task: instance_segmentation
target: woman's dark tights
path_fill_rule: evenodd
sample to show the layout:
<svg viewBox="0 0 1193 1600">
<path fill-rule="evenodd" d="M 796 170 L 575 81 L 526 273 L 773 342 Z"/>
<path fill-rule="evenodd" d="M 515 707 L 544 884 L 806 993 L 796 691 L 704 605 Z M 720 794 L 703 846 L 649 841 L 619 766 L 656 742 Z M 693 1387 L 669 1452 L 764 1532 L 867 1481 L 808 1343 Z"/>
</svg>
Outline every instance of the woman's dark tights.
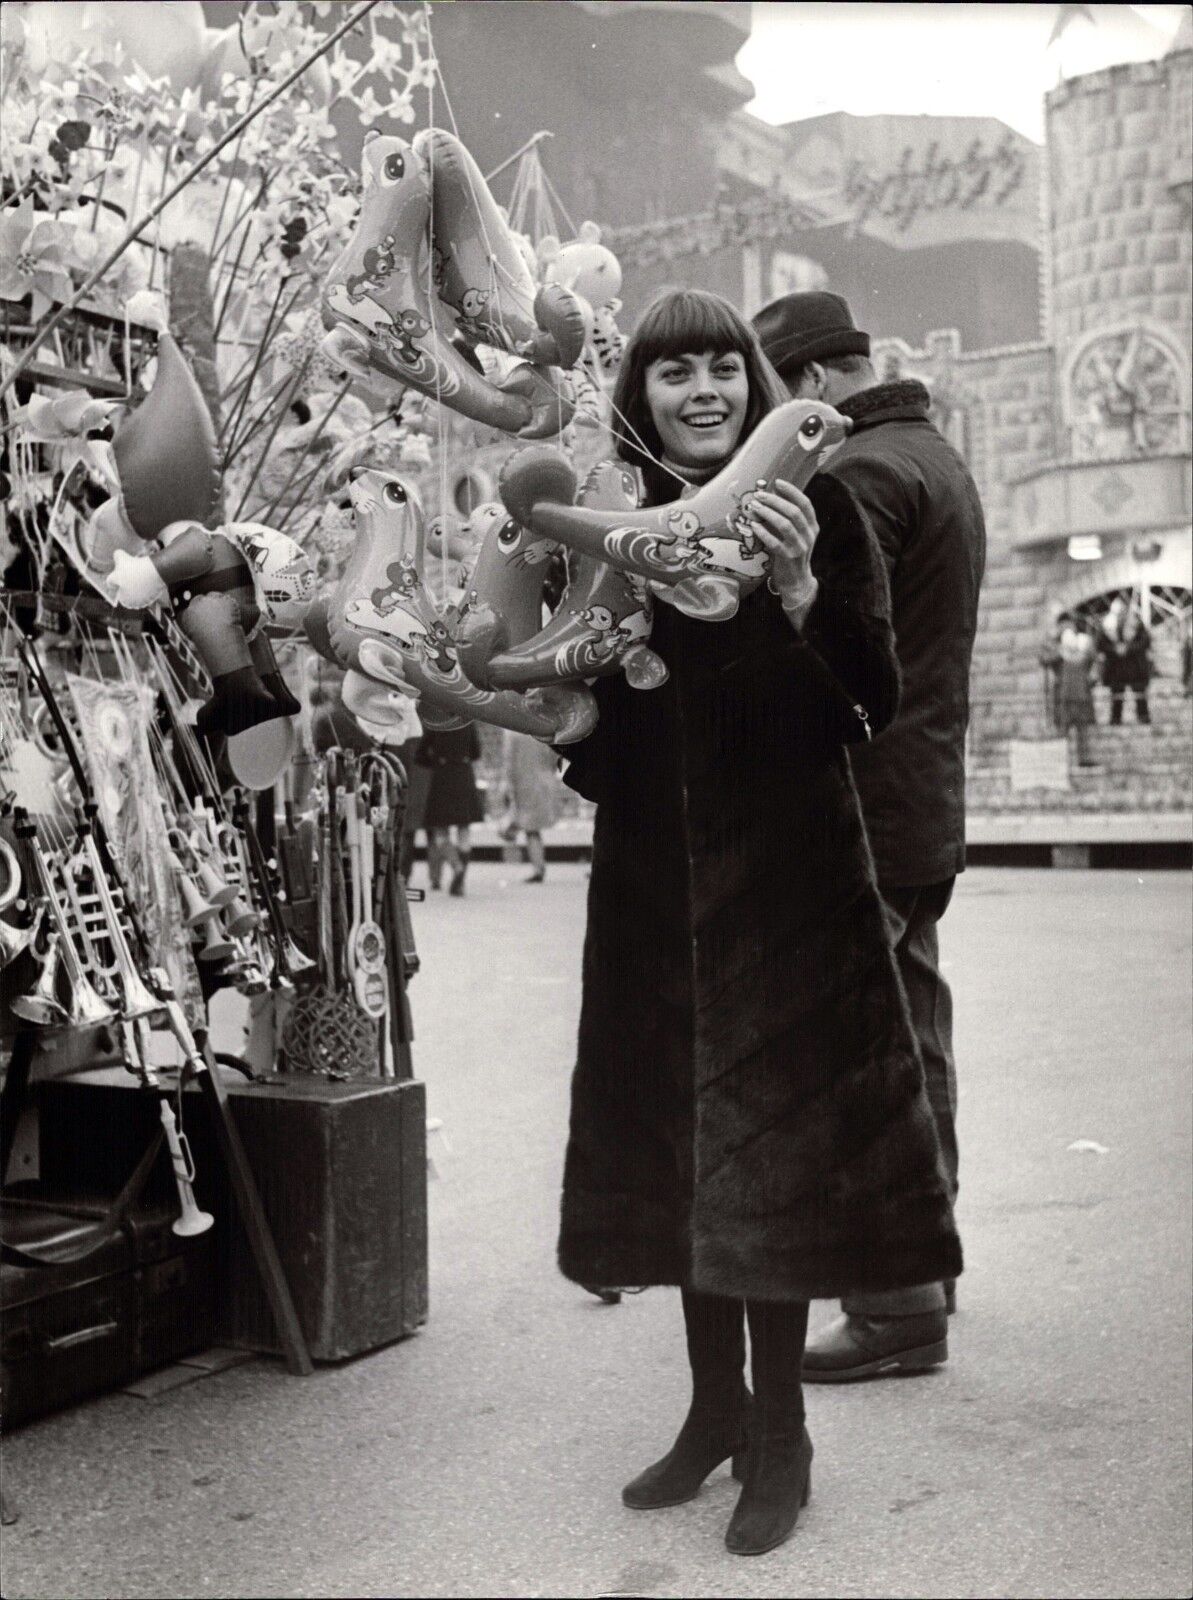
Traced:
<svg viewBox="0 0 1193 1600">
<path fill-rule="evenodd" d="M 731 1457 L 736 1475 L 745 1478 L 751 1459 L 761 1463 L 768 1453 L 767 1438 L 782 1448 L 790 1441 L 792 1449 L 804 1436 L 804 1417 L 800 1376 L 808 1309 L 806 1302 L 789 1304 L 749 1302 L 684 1290 L 682 1296 L 693 1392 L 688 1413 L 671 1450 L 623 1488 L 623 1501 L 632 1508 L 644 1510 L 679 1504 L 693 1497 L 712 1470 Z M 750 1325 L 756 1398 L 752 1401 L 744 1379 L 746 1319 Z"/>
<path fill-rule="evenodd" d="M 744 1390 L 745 1326 L 750 1326 L 751 1368 L 754 1385 L 754 1429 L 776 1434 L 801 1433 L 804 1420 L 801 1372 L 809 1309 L 807 1301 L 742 1301 L 684 1289 L 682 1295 L 693 1389 L 692 1410 L 706 1416 L 725 1417 L 739 1410 Z"/>
</svg>

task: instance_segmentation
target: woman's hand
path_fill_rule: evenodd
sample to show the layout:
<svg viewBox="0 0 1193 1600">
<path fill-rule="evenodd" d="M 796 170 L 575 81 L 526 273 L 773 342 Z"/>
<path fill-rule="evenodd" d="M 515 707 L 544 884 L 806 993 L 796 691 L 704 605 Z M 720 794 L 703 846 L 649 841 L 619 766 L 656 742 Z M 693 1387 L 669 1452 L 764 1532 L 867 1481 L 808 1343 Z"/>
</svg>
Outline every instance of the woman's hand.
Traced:
<svg viewBox="0 0 1193 1600">
<path fill-rule="evenodd" d="M 758 539 L 771 558 L 770 587 L 779 597 L 785 611 L 805 613 L 815 597 L 817 584 L 810 567 L 811 556 L 819 531 L 815 510 L 807 496 L 787 480 L 776 480 L 773 492 L 762 490 L 751 496 L 751 520 Z"/>
</svg>

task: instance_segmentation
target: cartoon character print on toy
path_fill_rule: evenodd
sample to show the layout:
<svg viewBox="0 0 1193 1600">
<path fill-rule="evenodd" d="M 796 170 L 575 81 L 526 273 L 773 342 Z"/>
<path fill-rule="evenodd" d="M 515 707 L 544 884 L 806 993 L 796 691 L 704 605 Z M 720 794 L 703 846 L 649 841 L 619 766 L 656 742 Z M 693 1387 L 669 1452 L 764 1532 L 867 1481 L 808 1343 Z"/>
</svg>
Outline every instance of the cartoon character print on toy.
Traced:
<svg viewBox="0 0 1193 1600">
<path fill-rule="evenodd" d="M 557 435 L 570 419 L 572 406 L 544 372 L 521 363 L 500 386 L 490 382 L 452 345 L 449 313 L 442 311 L 437 318 L 424 290 L 419 254 L 426 246 L 432 200 L 423 167 L 406 141 L 373 132 L 367 137 L 362 153 L 362 204 L 355 235 L 331 269 L 323 289 L 322 315 L 329 334 L 323 345 L 327 358 L 360 378 L 375 374 L 395 385 L 412 388 L 477 421 L 528 439 Z"/>
<path fill-rule="evenodd" d="M 460 659 L 470 677 L 487 687 L 524 689 L 556 682 L 604 676 L 623 670 L 632 686 L 645 689 L 661 686 L 669 675 L 660 657 L 648 647 L 654 606 L 644 580 L 620 571 L 590 555 L 574 555 L 569 581 L 554 615 L 544 627 L 524 631 L 507 626 L 512 612 L 508 602 L 498 603 L 485 584 L 494 568 L 484 560 L 491 550 L 513 542 L 513 535 L 499 525 L 489 536 L 471 585 L 473 607 L 462 616 L 457 633 Z M 632 472 L 619 462 L 605 461 L 592 468 L 580 492 L 577 503 L 596 509 L 631 512 L 638 504 L 637 484 Z M 529 548 L 547 541 L 531 541 L 507 513 L 505 521 Z M 533 598 L 541 613 L 541 583 Z M 479 596 L 488 594 L 490 604 L 483 606 Z"/>
<path fill-rule="evenodd" d="M 463 674 L 454 639 L 455 607 L 437 609 L 423 578 L 425 527 L 421 503 L 415 489 L 396 475 L 377 469 L 355 469 L 348 487 L 358 536 L 350 562 L 332 595 L 311 605 L 304 625 L 314 648 L 379 683 L 418 696 L 420 716 L 426 726 L 451 727 L 473 719 L 525 732 L 552 743 L 568 743 L 585 737 L 596 724 L 596 707 L 591 692 L 581 686 L 557 686 L 525 695 L 479 689 Z"/>
<path fill-rule="evenodd" d="M 535 363 L 571 368 L 580 356 L 586 332 L 583 308 L 562 281 L 536 286 L 525 259 L 474 158 L 458 138 L 444 129 L 430 128 L 415 135 L 414 146 L 433 199 L 431 229 L 433 282 L 439 298 L 455 312 L 460 330 L 470 342 L 492 345 Z"/>
<path fill-rule="evenodd" d="M 682 613 L 707 620 L 725 620 L 736 614 L 741 596 L 752 591 L 768 574 L 768 556 L 757 537 L 751 514 L 751 496 L 782 478 L 803 489 L 816 471 L 826 450 L 847 436 L 850 420 L 821 402 L 793 399 L 767 415 L 737 455 L 716 476 L 683 501 L 637 512 L 632 516 L 574 505 L 576 472 L 560 451 L 538 445 L 519 452 L 506 461 L 498 480 L 501 499 L 514 518 L 540 536 L 558 539 L 579 551 L 652 581 Z"/>
</svg>

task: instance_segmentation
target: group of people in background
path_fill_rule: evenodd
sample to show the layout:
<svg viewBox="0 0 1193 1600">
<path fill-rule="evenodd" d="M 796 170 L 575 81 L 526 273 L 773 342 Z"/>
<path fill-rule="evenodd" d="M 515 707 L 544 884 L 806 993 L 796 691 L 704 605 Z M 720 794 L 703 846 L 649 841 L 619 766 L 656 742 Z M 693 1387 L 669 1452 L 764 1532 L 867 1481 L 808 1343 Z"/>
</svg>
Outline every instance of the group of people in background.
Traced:
<svg viewBox="0 0 1193 1600">
<path fill-rule="evenodd" d="M 1040 653 L 1040 661 L 1045 670 L 1049 714 L 1055 728 L 1072 739 L 1079 765 L 1090 765 L 1086 730 L 1096 722 L 1093 688 L 1100 683 L 1110 691 L 1110 726 L 1122 725 L 1124 704 L 1129 693 L 1133 697 L 1136 723 L 1146 725 L 1151 723 L 1148 693 L 1154 670 L 1151 635 L 1137 608 L 1118 595 L 1100 622 L 1075 613 L 1057 611 Z"/>
<path fill-rule="evenodd" d="M 426 831 L 427 886 L 435 892 L 441 888 L 445 867 L 449 873 L 448 894 L 463 896 L 471 851 L 471 826 L 486 819 L 485 799 L 475 769 L 483 754 L 476 724 L 457 731 L 425 731 L 404 753 L 410 784 L 406 829 L 409 840 L 408 870 L 412 864 L 414 834 L 420 826 Z M 498 829 L 508 847 L 521 838 L 531 870 L 525 881 L 534 885 L 546 881 L 544 834 L 558 819 L 561 793 L 555 752 L 535 738 L 507 730 L 503 736 L 499 797 L 504 806 Z"/>
<path fill-rule="evenodd" d="M 427 884 L 432 891 L 446 890 L 451 897 L 463 897 L 471 858 L 473 826 L 486 820 L 486 787 L 475 771 L 484 754 L 476 723 L 454 730 L 427 729 L 405 740 L 395 750 L 408 777 L 400 869 L 409 882 L 415 864 L 419 831 L 425 832 Z M 507 730 L 503 734 L 498 794 L 498 830 L 507 854 L 520 849 L 531 869 L 524 882 L 541 885 L 546 879 L 545 835 L 560 817 L 562 788 L 555 751 L 534 738 Z M 374 739 L 357 724 L 336 693 L 338 674 L 320 662 L 310 693 L 311 715 L 310 742 L 315 754 L 334 748 L 363 752 L 374 747 Z"/>
</svg>

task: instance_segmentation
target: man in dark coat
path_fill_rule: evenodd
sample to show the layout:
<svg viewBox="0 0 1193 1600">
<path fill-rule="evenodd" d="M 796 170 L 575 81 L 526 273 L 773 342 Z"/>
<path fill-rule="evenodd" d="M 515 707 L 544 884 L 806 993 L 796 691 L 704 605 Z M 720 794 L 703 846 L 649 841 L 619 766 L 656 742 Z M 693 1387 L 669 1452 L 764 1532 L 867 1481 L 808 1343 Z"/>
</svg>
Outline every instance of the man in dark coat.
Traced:
<svg viewBox="0 0 1193 1600">
<path fill-rule="evenodd" d="M 965 741 L 969 707 L 969 677 L 985 551 L 984 519 L 976 487 L 965 463 L 929 420 L 929 393 L 919 381 L 880 382 L 869 359 L 870 337 L 856 327 L 845 299 L 828 291 L 784 295 L 753 319 L 764 349 L 793 396 L 823 399 L 853 420 L 853 430 L 823 470 L 853 491 L 877 534 L 890 576 L 893 622 L 903 694 L 896 720 L 874 743 L 852 749 L 851 758 L 892 941 L 908 999 L 953 1198 L 957 1188 L 956 1090 L 950 990 L 940 971 L 937 925 L 948 906 L 957 873 L 964 869 Z M 810 1381 L 837 1381 L 924 1368 L 923 1350 L 944 1351 L 954 1286 L 949 1282 L 883 1294 L 853 1295 L 842 1301 L 843 1315 L 807 1346 L 803 1375 Z"/>
</svg>

